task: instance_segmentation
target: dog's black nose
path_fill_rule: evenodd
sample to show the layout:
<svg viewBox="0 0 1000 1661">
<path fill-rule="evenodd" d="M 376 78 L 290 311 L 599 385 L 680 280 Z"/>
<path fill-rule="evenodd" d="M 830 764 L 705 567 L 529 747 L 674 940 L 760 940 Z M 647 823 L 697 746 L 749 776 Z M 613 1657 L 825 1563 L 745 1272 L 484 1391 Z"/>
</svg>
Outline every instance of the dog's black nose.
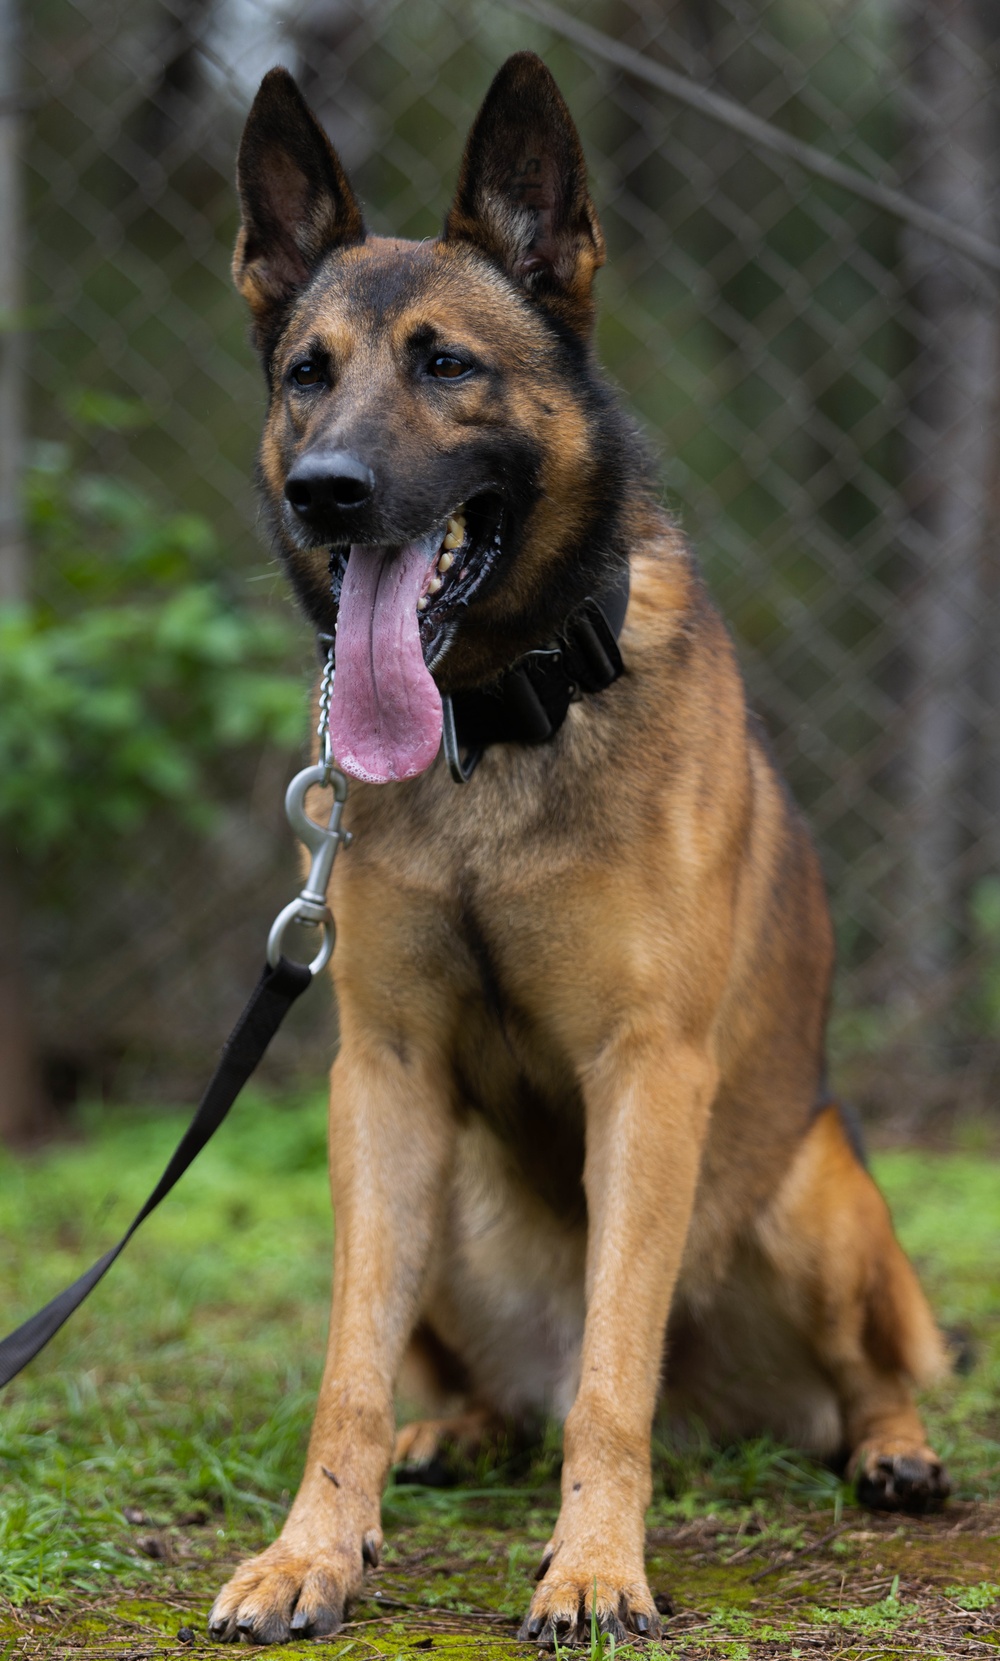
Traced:
<svg viewBox="0 0 1000 1661">
<path fill-rule="evenodd" d="M 337 512 L 367 504 L 374 493 L 375 481 L 371 468 L 349 452 L 315 449 L 307 452 L 296 461 L 286 480 L 284 494 L 295 510 L 304 518 L 330 510 Z"/>
</svg>

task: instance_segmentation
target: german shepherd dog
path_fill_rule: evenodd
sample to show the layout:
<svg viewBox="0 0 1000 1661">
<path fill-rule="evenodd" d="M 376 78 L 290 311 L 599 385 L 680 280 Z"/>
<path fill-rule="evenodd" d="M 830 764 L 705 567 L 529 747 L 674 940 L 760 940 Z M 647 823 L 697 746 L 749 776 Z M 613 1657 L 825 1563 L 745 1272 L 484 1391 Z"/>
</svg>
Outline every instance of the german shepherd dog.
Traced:
<svg viewBox="0 0 1000 1661">
<path fill-rule="evenodd" d="M 544 1646 L 585 1636 L 592 1607 L 603 1630 L 652 1637 L 659 1623 L 644 1571 L 644 1514 L 651 1498 L 651 1425 L 662 1398 L 727 1439 L 762 1431 L 847 1464 L 868 1504 L 923 1509 L 949 1492 L 911 1393 L 946 1367 L 944 1345 L 882 1201 L 822 1080 L 832 935 L 817 858 L 748 708 L 732 645 L 679 531 L 660 507 L 644 450 L 594 362 L 592 282 L 605 252 L 573 120 L 542 61 L 522 52 L 502 66 L 474 123 L 441 239 L 417 243 L 369 235 L 341 164 L 287 72 L 271 71 L 252 106 L 238 158 L 242 222 L 233 265 L 267 375 L 269 402 L 259 467 L 266 512 L 298 598 L 318 630 L 337 637 L 331 736 L 339 764 L 355 778 L 346 813 L 354 843 L 337 864 L 330 897 L 339 932 L 333 967 L 343 1037 L 332 1075 L 330 1135 L 336 1242 L 329 1350 L 302 1483 L 279 1539 L 236 1572 L 211 1611 L 212 1634 L 264 1643 L 335 1632 L 381 1550 L 380 1497 L 393 1457 L 426 1462 L 447 1438 L 486 1438 L 496 1420 L 549 1411 L 565 1421 L 561 1504 L 521 1633 Z M 441 751 L 443 700 L 492 685 L 526 655 L 564 637 L 573 614 L 629 571 L 631 589 L 619 643 L 624 672 L 603 691 L 579 695 L 549 743 L 493 742 L 467 784 L 453 782 Z M 396 1433 L 393 1398 L 402 1378 L 427 1418 Z"/>
</svg>

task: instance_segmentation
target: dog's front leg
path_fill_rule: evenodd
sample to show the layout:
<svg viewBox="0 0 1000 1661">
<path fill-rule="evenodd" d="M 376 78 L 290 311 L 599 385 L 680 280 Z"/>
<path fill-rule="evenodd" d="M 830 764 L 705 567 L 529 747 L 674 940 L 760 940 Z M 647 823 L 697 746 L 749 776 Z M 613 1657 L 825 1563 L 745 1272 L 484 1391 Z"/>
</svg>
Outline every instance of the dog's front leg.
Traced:
<svg viewBox="0 0 1000 1661">
<path fill-rule="evenodd" d="M 717 1070 L 704 1052 L 681 1044 L 626 1041 L 608 1048 L 585 1086 L 586 1122 L 585 1186 L 588 1210 L 587 1305 L 578 1393 L 565 1425 L 561 1509 L 521 1637 L 552 1646 L 554 1641 L 586 1641 L 593 1606 L 601 1628 L 623 1638 L 626 1630 L 652 1636 L 659 1625 L 644 1570 L 644 1516 L 651 1497 L 651 1429 L 660 1383 L 666 1322 L 692 1212 L 705 1126 L 716 1084 Z"/>
<path fill-rule="evenodd" d="M 353 1043 L 345 1020 L 344 1045 L 331 1077 L 331 1177 L 336 1231 L 333 1308 L 325 1370 L 302 1482 L 280 1537 L 260 1555 L 244 1563 L 217 1598 L 209 1620 L 213 1637 L 267 1643 L 337 1631 L 348 1602 L 360 1589 L 365 1562 L 376 1563 L 381 1549 L 380 1501 L 394 1442 L 393 1388 L 404 1349 L 414 1324 L 425 1266 L 441 1200 L 451 1144 L 451 1107 L 433 1064 L 401 1046 Z"/>
</svg>

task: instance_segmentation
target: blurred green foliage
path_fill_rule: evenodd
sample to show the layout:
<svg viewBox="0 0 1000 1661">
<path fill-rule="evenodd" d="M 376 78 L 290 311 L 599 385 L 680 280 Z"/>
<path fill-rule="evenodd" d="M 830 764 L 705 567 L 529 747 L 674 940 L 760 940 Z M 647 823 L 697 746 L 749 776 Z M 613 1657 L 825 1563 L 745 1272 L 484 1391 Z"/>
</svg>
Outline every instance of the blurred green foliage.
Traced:
<svg viewBox="0 0 1000 1661">
<path fill-rule="evenodd" d="M 293 637 L 291 618 L 250 604 L 244 580 L 227 579 L 218 537 L 205 519 L 189 514 L 165 514 L 147 494 L 121 479 L 78 470 L 67 446 L 49 443 L 38 446 L 27 480 L 27 520 L 36 563 L 45 576 L 44 599 L 0 608 L 0 828 L 29 864 L 45 860 L 54 850 L 86 859 L 103 839 L 136 830 L 151 815 L 165 809 L 199 829 L 210 824 L 225 783 L 226 757 L 247 747 L 270 743 L 292 748 L 302 739 L 303 686 L 287 669 Z"/>
<path fill-rule="evenodd" d="M 970 1013 L 976 1029 L 991 1037 L 1000 1037 L 1000 877 L 985 877 L 971 891 L 969 902 L 974 944 L 977 948 L 978 975 L 974 984 Z"/>
</svg>

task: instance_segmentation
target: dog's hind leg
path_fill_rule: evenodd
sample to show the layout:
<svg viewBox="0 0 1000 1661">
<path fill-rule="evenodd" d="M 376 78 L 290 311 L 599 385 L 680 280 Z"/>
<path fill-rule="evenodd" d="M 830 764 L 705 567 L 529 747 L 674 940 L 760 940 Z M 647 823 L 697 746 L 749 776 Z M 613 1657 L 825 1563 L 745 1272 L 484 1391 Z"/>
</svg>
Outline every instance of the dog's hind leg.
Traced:
<svg viewBox="0 0 1000 1661">
<path fill-rule="evenodd" d="M 465 1463 L 475 1458 L 484 1447 L 499 1441 L 503 1428 L 503 1420 L 486 1406 L 472 1406 L 438 1417 L 427 1417 L 407 1422 L 396 1434 L 393 1462 L 398 1468 L 397 1480 L 419 1481 L 429 1486 L 442 1486 L 449 1480 L 448 1456 L 456 1453 Z"/>
<path fill-rule="evenodd" d="M 949 1492 L 948 1478 L 927 1442 L 912 1386 L 932 1381 L 947 1370 L 946 1351 L 914 1271 L 895 1238 L 886 1204 L 850 1143 L 837 1107 L 830 1106 L 818 1116 L 756 1232 L 760 1246 L 776 1277 L 778 1300 L 833 1385 L 839 1403 L 843 1440 L 861 1500 L 876 1508 L 920 1510 L 941 1502 Z"/>
<path fill-rule="evenodd" d="M 512 1154 L 480 1117 L 470 1116 L 457 1135 L 446 1209 L 426 1287 L 422 1318 L 404 1360 L 398 1387 L 400 1404 L 417 1415 L 416 1422 L 404 1424 L 396 1440 L 396 1461 L 411 1469 L 439 1465 L 438 1455 L 449 1446 L 467 1458 L 491 1447 L 522 1451 L 536 1441 L 546 1417 L 564 1418 L 576 1394 L 584 1316 L 585 1227 L 582 1216 L 560 1217 L 529 1188 Z"/>
<path fill-rule="evenodd" d="M 425 1322 L 415 1332 L 405 1355 L 397 1389 L 398 1398 L 406 1408 L 420 1415 L 404 1423 L 397 1432 L 393 1458 L 398 1480 L 419 1481 L 433 1487 L 450 1480 L 449 1455 L 458 1455 L 464 1462 L 474 1458 L 488 1444 L 498 1442 L 505 1421 L 494 1409 L 470 1398 L 468 1374 L 458 1359 Z"/>
</svg>

